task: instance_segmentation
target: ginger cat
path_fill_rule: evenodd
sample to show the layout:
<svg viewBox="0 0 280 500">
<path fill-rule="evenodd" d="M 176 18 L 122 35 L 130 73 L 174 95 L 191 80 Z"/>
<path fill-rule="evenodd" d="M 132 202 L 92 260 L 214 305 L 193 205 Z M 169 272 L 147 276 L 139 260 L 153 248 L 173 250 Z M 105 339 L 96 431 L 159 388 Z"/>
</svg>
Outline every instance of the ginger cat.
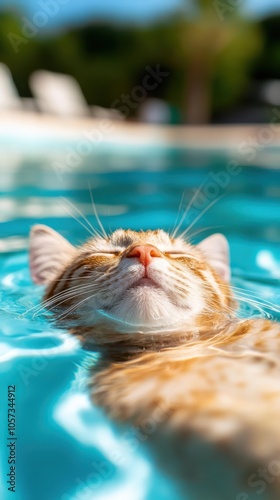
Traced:
<svg viewBox="0 0 280 500">
<path fill-rule="evenodd" d="M 85 348 L 100 351 L 100 360 L 92 369 L 90 385 L 93 400 L 104 408 L 113 419 L 141 428 L 146 423 L 147 443 L 161 468 L 176 480 L 182 499 L 209 500 L 223 500 L 280 499 L 280 324 L 263 319 L 239 319 L 236 312 L 237 306 L 229 283 L 230 275 L 228 243 L 224 236 L 215 233 L 195 247 L 180 237 L 174 238 L 162 230 L 148 231 L 117 230 L 109 236 L 96 236 L 77 249 L 53 230 L 39 224 L 32 228 L 30 240 L 30 265 L 32 277 L 35 283 L 47 285 L 43 305 L 52 312 L 57 325 L 68 330 L 80 339 Z"/>
</svg>

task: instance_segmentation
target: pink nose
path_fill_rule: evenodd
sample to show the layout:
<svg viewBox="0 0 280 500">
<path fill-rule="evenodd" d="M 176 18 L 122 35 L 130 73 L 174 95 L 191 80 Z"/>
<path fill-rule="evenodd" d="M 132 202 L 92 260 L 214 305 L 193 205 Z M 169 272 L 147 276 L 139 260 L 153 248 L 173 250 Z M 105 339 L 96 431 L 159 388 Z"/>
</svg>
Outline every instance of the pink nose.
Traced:
<svg viewBox="0 0 280 500">
<path fill-rule="evenodd" d="M 161 253 L 160 252 L 157 248 L 152 245 L 147 244 L 143 244 L 141 245 L 137 245 L 130 249 L 126 256 L 126 257 L 131 258 L 138 258 L 141 263 L 145 266 L 147 266 L 151 263 L 153 258 L 156 257 L 161 257 Z"/>
</svg>

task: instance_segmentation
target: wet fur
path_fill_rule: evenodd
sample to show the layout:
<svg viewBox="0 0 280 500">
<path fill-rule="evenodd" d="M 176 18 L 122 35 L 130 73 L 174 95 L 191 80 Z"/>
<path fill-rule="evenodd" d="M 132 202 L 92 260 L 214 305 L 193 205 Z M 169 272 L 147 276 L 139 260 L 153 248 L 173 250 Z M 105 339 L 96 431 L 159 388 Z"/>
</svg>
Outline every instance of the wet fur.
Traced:
<svg viewBox="0 0 280 500">
<path fill-rule="evenodd" d="M 86 348 L 101 351 L 101 359 L 91 370 L 90 389 L 94 402 L 103 407 L 114 420 L 141 428 L 149 420 L 153 429 L 146 440 L 161 467 L 175 478 L 181 489 L 181 498 L 189 497 L 199 500 L 246 500 L 259 498 L 260 487 L 250 485 L 250 477 L 261 468 L 268 467 L 271 460 L 280 458 L 280 324 L 263 319 L 240 320 L 236 314 L 236 304 L 223 270 L 223 257 L 207 256 L 205 247 L 196 248 L 179 239 L 173 240 L 162 231 L 139 232 L 123 231 L 114 233 L 109 239 L 95 238 L 79 249 L 64 247 L 63 264 L 57 267 L 52 277 L 52 269 L 47 268 L 45 306 L 51 309 L 58 325 L 67 328 L 78 337 Z M 165 277 L 153 290 L 124 287 L 128 272 L 140 273 L 126 258 L 129 248 L 139 241 L 156 245 L 162 253 Z M 117 322 L 95 317 L 85 302 L 80 304 L 79 289 L 73 287 L 84 280 L 100 283 L 94 297 L 89 299 L 92 309 L 102 306 L 117 315 Z M 261 499 L 272 500 L 280 497 L 279 477 L 275 475 L 272 481 L 266 481 Z M 41 255 L 37 256 L 40 240 L 33 235 L 31 242 L 31 269 L 36 273 L 36 261 L 43 260 Z M 131 331 L 120 331 L 121 314 L 125 322 L 131 320 Z M 168 314 L 178 310 L 179 322 L 168 320 Z M 164 309 L 160 309 L 164 286 L 167 297 Z M 43 275 L 46 264 L 35 274 L 35 282 Z M 172 251 L 180 251 L 182 255 L 172 257 Z M 142 313 L 143 325 L 137 325 Z M 160 268 L 154 266 L 154 277 Z M 168 279 L 173 280 L 176 275 L 168 290 Z M 116 254 L 102 254 L 109 250 Z M 148 304 L 152 298 L 157 304 Z M 185 285 L 181 278 L 185 274 Z"/>
</svg>

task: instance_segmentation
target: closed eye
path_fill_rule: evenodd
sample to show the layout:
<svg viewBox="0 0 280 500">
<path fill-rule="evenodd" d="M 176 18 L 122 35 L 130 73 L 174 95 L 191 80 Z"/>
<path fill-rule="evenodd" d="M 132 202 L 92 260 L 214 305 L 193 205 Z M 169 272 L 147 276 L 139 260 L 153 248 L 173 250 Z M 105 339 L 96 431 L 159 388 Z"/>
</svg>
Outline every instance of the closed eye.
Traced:
<svg viewBox="0 0 280 500">
<path fill-rule="evenodd" d="M 171 251 L 173 252 L 165 252 L 165 254 L 169 257 L 190 257 L 190 255 L 186 253 L 182 252 L 177 252 Z"/>
<path fill-rule="evenodd" d="M 174 259 L 175 260 L 181 258 L 185 258 L 190 260 L 199 262 L 199 260 L 197 257 L 187 253 L 181 252 L 175 252 L 171 251 L 173 252 L 165 252 L 166 256 Z"/>
<path fill-rule="evenodd" d="M 95 256 L 110 255 L 117 256 L 121 253 L 118 251 L 102 251 L 98 252 L 94 252 L 91 254 Z"/>
</svg>

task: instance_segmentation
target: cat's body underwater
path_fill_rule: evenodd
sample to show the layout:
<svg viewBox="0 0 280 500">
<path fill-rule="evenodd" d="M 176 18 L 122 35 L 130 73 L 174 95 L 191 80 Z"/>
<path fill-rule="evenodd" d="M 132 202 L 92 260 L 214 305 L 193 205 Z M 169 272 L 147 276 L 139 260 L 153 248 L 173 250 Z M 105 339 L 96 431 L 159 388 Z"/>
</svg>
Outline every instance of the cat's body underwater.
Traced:
<svg viewBox="0 0 280 500">
<path fill-rule="evenodd" d="M 101 351 L 100 362 L 92 368 L 91 387 L 93 400 L 104 408 L 115 419 L 146 429 L 146 443 L 150 445 L 163 469 L 176 478 L 182 497 L 199 500 L 249 500 L 259 498 L 270 500 L 280 498 L 280 324 L 263 319 L 238 319 L 236 305 L 229 282 L 228 244 L 222 235 L 213 235 L 195 247 L 179 237 L 173 238 L 163 231 L 136 232 L 119 230 L 107 237 L 96 236 L 79 248 L 75 248 L 53 230 L 44 226 L 35 226 L 31 232 L 30 255 L 31 272 L 34 282 L 48 285 L 43 305 L 52 311 L 57 324 L 78 336 L 85 347 Z"/>
</svg>

